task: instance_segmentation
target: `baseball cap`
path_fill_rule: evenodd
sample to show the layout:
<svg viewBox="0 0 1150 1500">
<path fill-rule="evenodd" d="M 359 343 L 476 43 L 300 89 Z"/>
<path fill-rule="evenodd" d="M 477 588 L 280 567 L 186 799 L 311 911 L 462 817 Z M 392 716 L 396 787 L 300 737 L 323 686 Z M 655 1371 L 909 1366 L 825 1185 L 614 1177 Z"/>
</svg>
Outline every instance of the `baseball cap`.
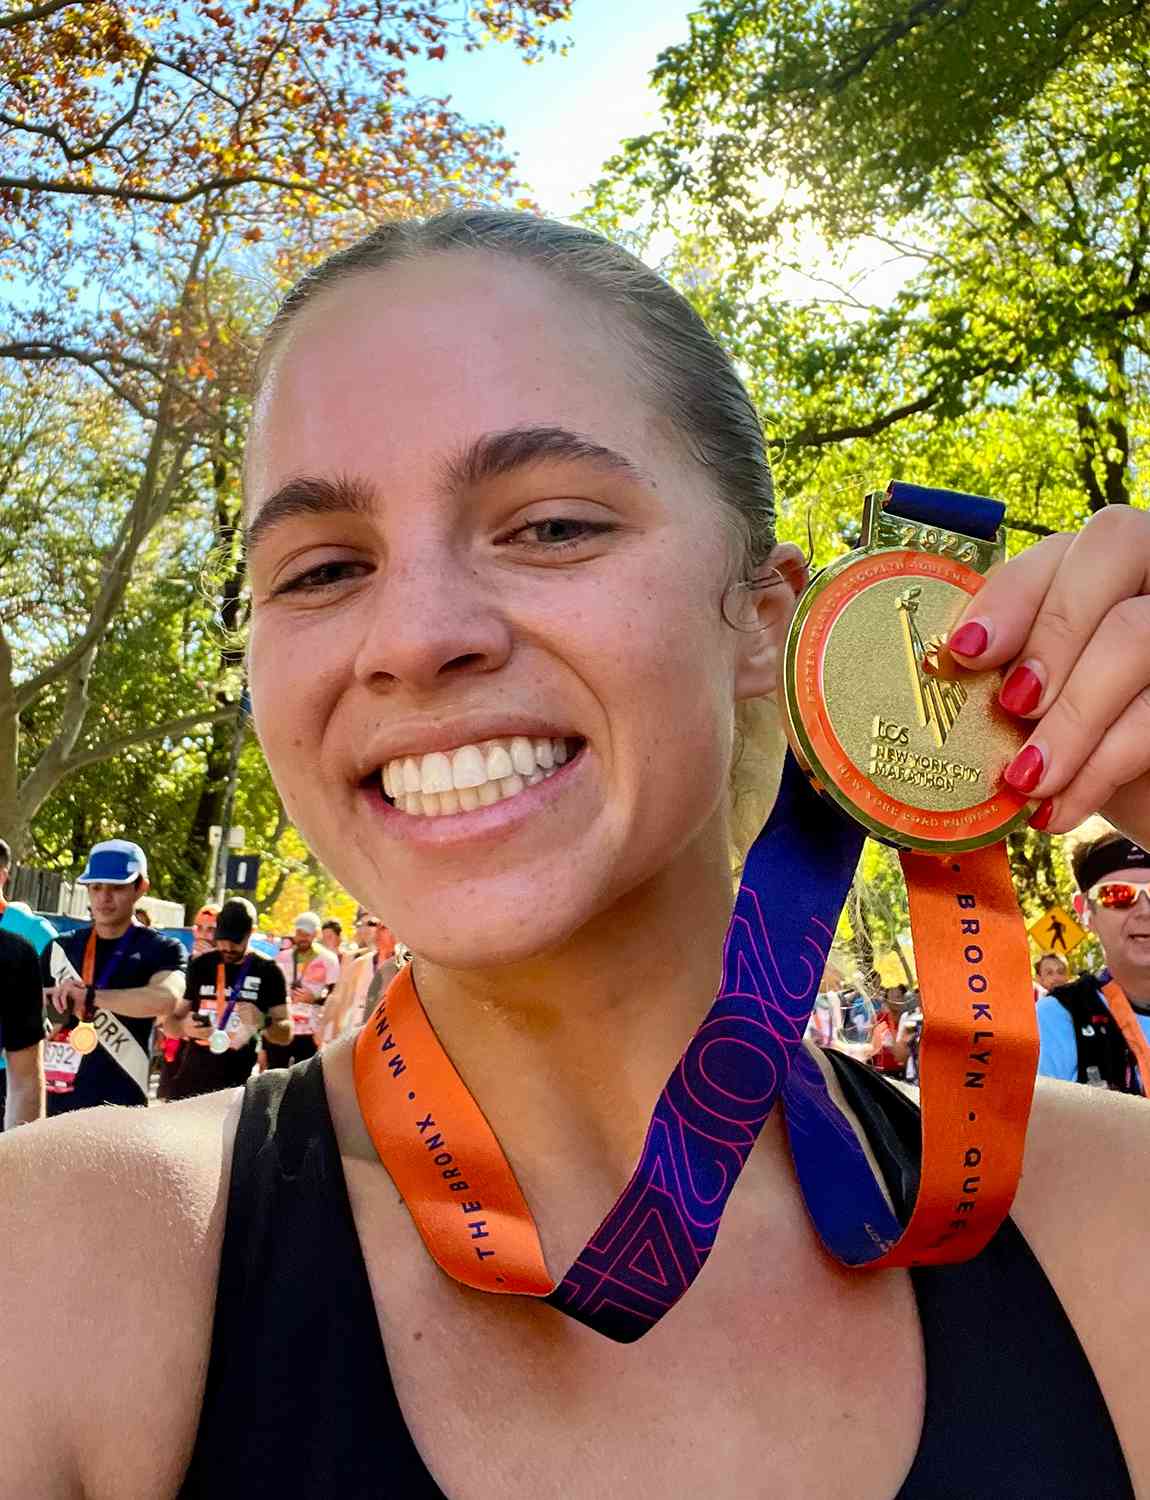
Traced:
<svg viewBox="0 0 1150 1500">
<path fill-rule="evenodd" d="M 224 902 L 220 909 L 216 922 L 216 938 L 231 942 L 242 943 L 248 940 L 254 927 L 255 919 L 254 909 L 249 902 L 241 898 L 233 898 Z"/>
<path fill-rule="evenodd" d="M 1075 873 L 1080 889 L 1086 893 L 1100 881 L 1117 870 L 1150 868 L 1150 851 L 1123 836 L 1100 841 L 1089 847 L 1075 862 Z"/>
<path fill-rule="evenodd" d="M 124 840 L 110 840 L 96 843 L 89 853 L 85 870 L 78 878 L 77 883 L 130 884 L 140 877 L 147 878 L 147 861 L 144 852 L 137 843 Z"/>
<path fill-rule="evenodd" d="M 309 911 L 297 916 L 294 922 L 294 929 L 306 931 L 314 935 L 321 930 L 321 919 L 314 913 Z"/>
</svg>

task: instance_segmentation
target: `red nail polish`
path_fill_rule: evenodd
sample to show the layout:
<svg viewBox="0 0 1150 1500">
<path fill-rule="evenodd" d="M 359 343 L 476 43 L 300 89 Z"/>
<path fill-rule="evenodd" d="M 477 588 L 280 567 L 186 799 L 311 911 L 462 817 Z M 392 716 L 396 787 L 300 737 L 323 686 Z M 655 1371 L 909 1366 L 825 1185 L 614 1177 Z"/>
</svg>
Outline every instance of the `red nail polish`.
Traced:
<svg viewBox="0 0 1150 1500">
<path fill-rule="evenodd" d="M 1019 665 L 1008 675 L 1000 690 L 999 700 L 1003 708 L 1016 715 L 1025 715 L 1034 711 L 1041 697 L 1043 688 L 1041 678 L 1027 665 Z"/>
<path fill-rule="evenodd" d="M 1042 751 L 1035 745 L 1029 745 L 1023 748 L 1006 769 L 1003 777 L 1014 790 L 1024 793 L 1030 793 L 1042 777 L 1044 770 L 1044 757 Z"/>
<path fill-rule="evenodd" d="M 976 657 L 985 651 L 989 638 L 987 628 L 974 620 L 963 625 L 950 636 L 947 644 L 951 651 L 967 657 Z"/>
<path fill-rule="evenodd" d="M 1038 831 L 1044 831 L 1051 820 L 1053 812 L 1053 800 L 1048 798 L 1043 800 L 1036 812 L 1029 821 L 1029 826 Z"/>
</svg>

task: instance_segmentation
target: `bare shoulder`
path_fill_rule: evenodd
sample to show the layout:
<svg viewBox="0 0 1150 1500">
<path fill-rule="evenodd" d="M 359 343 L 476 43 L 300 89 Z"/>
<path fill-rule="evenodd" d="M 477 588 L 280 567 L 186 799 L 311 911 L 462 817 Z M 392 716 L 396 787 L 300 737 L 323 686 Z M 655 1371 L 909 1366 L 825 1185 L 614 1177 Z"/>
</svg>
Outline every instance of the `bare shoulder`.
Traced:
<svg viewBox="0 0 1150 1500">
<path fill-rule="evenodd" d="M 27 1500 L 82 1494 L 90 1500 L 174 1494 L 191 1448 L 206 1368 L 239 1090 L 146 1110 L 111 1108 L 83 1111 L 0 1136 L 0 1231 L 5 1237 L 0 1273 L 0 1443 L 7 1479 Z"/>
<path fill-rule="evenodd" d="M 1144 1420 L 1144 1360 L 1139 1332 L 1150 1313 L 1150 1279 L 1144 1274 L 1150 1252 L 1150 1101 L 1077 1085 L 1039 1081 L 1027 1144 L 1023 1179 L 1012 1215 L 1045 1270 L 1075 1328 L 1101 1386 L 1140 1491 L 1150 1488 L 1150 1430 Z"/>
</svg>

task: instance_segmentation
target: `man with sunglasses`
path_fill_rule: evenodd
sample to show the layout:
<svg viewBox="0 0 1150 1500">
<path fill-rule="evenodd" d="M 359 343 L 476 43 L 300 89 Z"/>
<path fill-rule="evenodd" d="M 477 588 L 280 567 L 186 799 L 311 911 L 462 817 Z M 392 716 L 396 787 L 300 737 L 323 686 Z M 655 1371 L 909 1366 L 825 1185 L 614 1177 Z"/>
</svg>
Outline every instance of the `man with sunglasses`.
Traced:
<svg viewBox="0 0 1150 1500">
<path fill-rule="evenodd" d="M 1076 903 L 1084 923 L 1095 933 L 1103 950 L 1105 967 L 1099 975 L 1084 974 L 1072 983 L 1056 986 L 1037 1006 L 1041 1046 L 1039 1070 L 1042 1075 L 1145 1096 L 1150 1089 L 1150 852 L 1117 833 L 1110 832 L 1076 849 L 1071 862 L 1080 893 Z"/>
</svg>

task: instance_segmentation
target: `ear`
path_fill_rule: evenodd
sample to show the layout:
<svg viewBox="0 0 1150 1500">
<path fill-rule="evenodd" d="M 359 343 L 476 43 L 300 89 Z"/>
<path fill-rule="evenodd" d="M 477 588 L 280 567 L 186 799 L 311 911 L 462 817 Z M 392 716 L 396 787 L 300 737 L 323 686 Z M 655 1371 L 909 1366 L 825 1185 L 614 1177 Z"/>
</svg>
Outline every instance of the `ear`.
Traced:
<svg viewBox="0 0 1150 1500">
<path fill-rule="evenodd" d="M 735 680 L 735 696 L 737 701 L 775 695 L 778 683 L 779 665 L 786 632 L 797 600 L 809 580 L 806 560 L 795 545 L 787 543 L 778 545 L 754 576 L 763 583 L 761 587 L 737 585 L 728 593 L 724 611 L 738 634 Z"/>
<path fill-rule="evenodd" d="M 1075 915 L 1085 928 L 1091 929 L 1091 911 L 1085 894 L 1081 892 L 1076 892 L 1072 899 L 1072 907 Z"/>
</svg>

